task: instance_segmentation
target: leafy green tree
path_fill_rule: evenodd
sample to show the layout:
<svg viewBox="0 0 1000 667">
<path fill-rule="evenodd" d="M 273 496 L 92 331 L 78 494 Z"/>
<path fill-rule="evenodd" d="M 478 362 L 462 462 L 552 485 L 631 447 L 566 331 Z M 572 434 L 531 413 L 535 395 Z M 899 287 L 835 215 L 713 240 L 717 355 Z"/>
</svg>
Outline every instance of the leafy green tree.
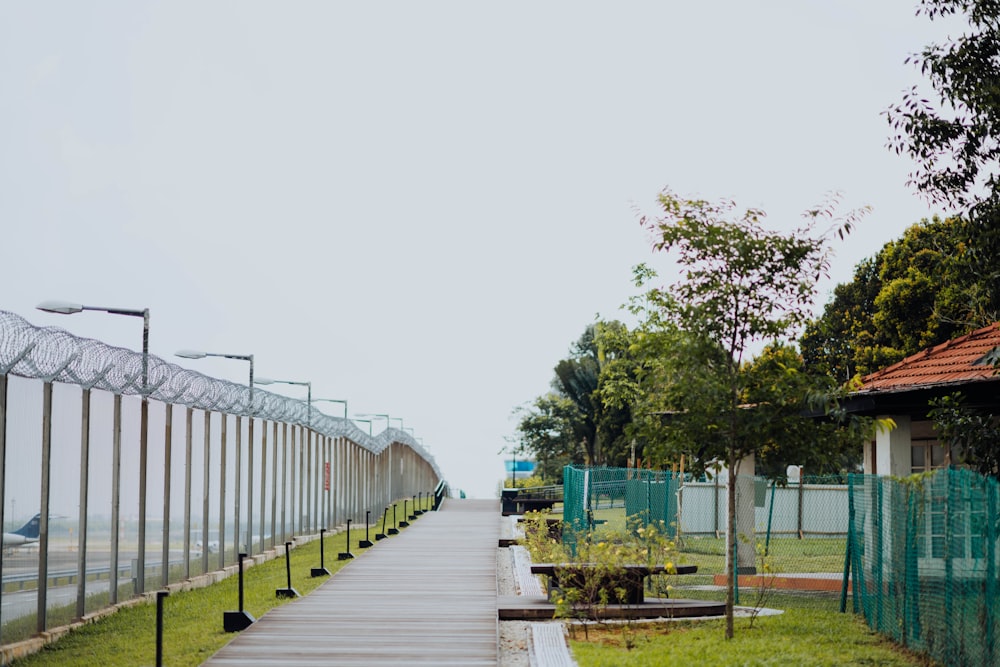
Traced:
<svg viewBox="0 0 1000 667">
<path fill-rule="evenodd" d="M 967 260 L 985 288 L 976 294 L 976 319 L 983 323 L 995 321 L 1000 311 L 1000 269 L 995 260 L 1000 251 L 1000 69 L 1000 5 L 994 0 L 920 0 L 918 12 L 931 20 L 956 16 L 964 18 L 969 28 L 958 37 L 926 46 L 920 53 L 910 56 L 906 62 L 915 66 L 928 81 L 935 95 L 926 95 L 916 86 L 904 93 L 902 101 L 887 111 L 887 117 L 893 132 L 888 145 L 898 153 L 910 156 L 916 164 L 908 182 L 933 201 L 951 206 L 968 216 L 967 233 L 969 239 Z"/>
<path fill-rule="evenodd" d="M 808 323 L 800 340 L 803 355 L 811 368 L 819 372 L 828 372 L 842 382 L 880 369 L 919 351 L 981 326 L 972 307 L 982 287 L 967 262 L 964 223 L 954 217 L 943 220 L 936 218 L 910 226 L 899 239 L 889 242 L 872 258 L 857 265 L 853 281 L 837 286 L 822 315 Z"/>
<path fill-rule="evenodd" d="M 614 336 L 601 337 L 601 331 L 612 332 L 623 329 L 622 323 L 599 321 L 588 326 L 572 347 L 570 356 L 556 363 L 551 392 L 537 399 L 528 407 L 517 411 L 520 415 L 518 430 L 524 450 L 533 454 L 542 467 L 547 478 L 555 478 L 558 470 L 567 463 L 624 465 L 626 441 L 625 429 L 631 417 L 627 407 L 607 407 L 599 398 L 603 367 L 621 357 L 626 352 L 608 343 L 615 340 Z"/>
<path fill-rule="evenodd" d="M 721 462 L 728 468 L 728 554 L 736 550 L 736 488 L 741 462 L 749 455 L 806 463 L 825 454 L 816 441 L 816 421 L 803 419 L 802 410 L 808 404 L 829 411 L 828 384 L 816 386 L 814 378 L 801 372 L 796 353 L 776 341 L 767 352 L 751 362 L 752 349 L 761 342 L 788 340 L 807 319 L 818 279 L 828 272 L 831 237 L 847 235 L 863 212 L 853 212 L 839 218 L 835 216 L 835 201 L 807 213 L 805 226 L 785 235 L 763 227 L 764 212 L 754 209 L 738 212 L 735 203 L 682 199 L 666 189 L 659 195 L 660 214 L 641 218 L 641 224 L 654 238 L 654 250 L 669 253 L 679 266 L 681 277 L 669 286 L 648 288 L 641 301 L 648 331 L 658 334 L 657 344 L 670 350 L 646 370 L 646 379 L 652 377 L 663 417 L 663 455 L 687 454 L 696 470 Z M 734 584 L 732 568 L 728 568 L 726 638 L 733 637 Z M 656 276 L 648 267 L 639 267 L 636 280 L 645 286 Z M 815 226 L 829 222 L 829 228 L 817 234 Z"/>
<path fill-rule="evenodd" d="M 563 466 L 574 463 L 582 463 L 581 430 L 578 426 L 582 420 L 576 407 L 571 400 L 554 392 L 536 398 L 528 408 L 521 408 L 516 411 L 520 416 L 518 427 L 519 438 L 521 445 L 517 453 L 531 454 L 537 463 L 536 475 L 551 483 L 561 483 Z"/>
</svg>

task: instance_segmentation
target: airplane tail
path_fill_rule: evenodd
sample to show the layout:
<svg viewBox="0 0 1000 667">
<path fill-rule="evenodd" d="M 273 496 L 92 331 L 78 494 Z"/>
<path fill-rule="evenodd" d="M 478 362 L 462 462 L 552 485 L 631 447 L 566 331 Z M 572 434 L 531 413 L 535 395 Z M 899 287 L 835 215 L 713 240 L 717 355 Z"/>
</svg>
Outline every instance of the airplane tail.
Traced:
<svg viewBox="0 0 1000 667">
<path fill-rule="evenodd" d="M 39 539 L 40 514 L 37 514 L 21 527 L 12 533 L 17 534 L 29 539 Z"/>
</svg>

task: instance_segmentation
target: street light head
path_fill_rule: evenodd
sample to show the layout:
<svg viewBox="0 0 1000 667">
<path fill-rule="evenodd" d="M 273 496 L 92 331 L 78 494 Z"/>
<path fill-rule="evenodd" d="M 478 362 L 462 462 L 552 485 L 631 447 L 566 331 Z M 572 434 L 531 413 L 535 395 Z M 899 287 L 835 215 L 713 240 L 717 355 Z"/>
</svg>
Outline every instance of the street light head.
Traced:
<svg viewBox="0 0 1000 667">
<path fill-rule="evenodd" d="M 180 350 L 175 353 L 176 356 L 189 359 L 201 359 L 206 357 L 207 353 L 201 351 L 187 350 Z"/>
<path fill-rule="evenodd" d="M 264 377 L 254 377 L 254 384 L 263 385 L 267 385 L 274 384 L 276 381 L 272 379 Z"/>
<path fill-rule="evenodd" d="M 80 312 L 84 309 L 83 305 L 70 302 L 60 301 L 45 301 L 36 306 L 37 309 L 47 312 L 62 314 L 72 314 Z"/>
</svg>

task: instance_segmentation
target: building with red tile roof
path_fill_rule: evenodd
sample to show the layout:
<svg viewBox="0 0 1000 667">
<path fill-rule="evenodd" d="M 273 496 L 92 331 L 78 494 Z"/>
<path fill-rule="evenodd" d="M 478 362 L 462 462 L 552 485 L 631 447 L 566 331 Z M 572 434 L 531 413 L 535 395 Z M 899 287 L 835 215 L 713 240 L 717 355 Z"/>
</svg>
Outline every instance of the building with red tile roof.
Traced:
<svg viewBox="0 0 1000 667">
<path fill-rule="evenodd" d="M 865 445 L 864 467 L 865 473 L 903 476 L 947 465 L 951 460 L 950 453 L 938 440 L 931 421 L 927 417 L 933 399 L 961 391 L 966 406 L 1000 413 L 1000 375 L 995 364 L 1000 346 L 1000 322 L 914 354 L 895 364 L 864 377 L 860 389 L 851 394 L 844 407 L 855 413 L 892 419 L 896 426 L 892 430 L 879 432 L 874 441 Z"/>
</svg>

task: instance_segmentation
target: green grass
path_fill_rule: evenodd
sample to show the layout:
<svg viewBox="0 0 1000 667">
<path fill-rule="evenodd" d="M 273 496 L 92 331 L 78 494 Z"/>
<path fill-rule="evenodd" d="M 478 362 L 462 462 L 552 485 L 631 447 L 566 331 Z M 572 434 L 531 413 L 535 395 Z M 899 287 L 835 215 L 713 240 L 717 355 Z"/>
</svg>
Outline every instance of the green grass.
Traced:
<svg viewBox="0 0 1000 667">
<path fill-rule="evenodd" d="M 860 617 L 826 610 L 796 607 L 788 609 L 782 615 L 757 619 L 751 630 L 748 619 L 737 619 L 734 640 L 724 640 L 724 621 L 713 621 L 624 626 L 589 632 L 590 641 L 584 641 L 581 629 L 575 629 L 576 639 L 570 642 L 573 655 L 581 667 L 654 667 L 672 665 L 765 666 L 813 665 L 817 666 L 866 665 L 901 666 L 930 665 L 926 660 L 897 648 L 892 643 L 869 630 Z"/>
<path fill-rule="evenodd" d="M 40 652 L 11 664 L 20 667 L 99 665 L 103 667 L 128 667 L 155 663 L 155 601 L 128 608 L 69 633 Z M 198 666 L 237 635 L 222 631 L 223 612 L 238 609 L 238 577 L 233 576 L 214 585 L 196 590 L 173 593 L 164 600 L 164 666 Z M 245 610 L 258 619 L 270 609 L 288 602 L 276 598 L 275 590 L 287 586 L 285 560 L 283 556 L 245 570 Z M 290 552 L 292 586 L 304 596 L 329 579 L 325 577 L 311 578 L 309 569 L 319 566 L 319 541 L 315 540 Z M 333 574 L 352 561 L 337 561 L 337 554 L 346 550 L 346 533 L 339 533 L 325 538 L 325 566 Z M 352 529 L 352 552 L 360 558 L 365 551 L 357 548 L 358 532 Z M 371 535 L 382 531 L 379 526 Z"/>
<path fill-rule="evenodd" d="M 813 572 L 842 573 L 847 540 L 839 538 L 808 538 L 800 539 L 783 536 L 770 539 L 768 546 L 768 561 L 774 573 Z M 706 537 L 684 537 L 680 551 L 683 563 L 698 565 L 700 572 L 711 573 L 723 573 L 725 569 L 725 539 Z"/>
</svg>

